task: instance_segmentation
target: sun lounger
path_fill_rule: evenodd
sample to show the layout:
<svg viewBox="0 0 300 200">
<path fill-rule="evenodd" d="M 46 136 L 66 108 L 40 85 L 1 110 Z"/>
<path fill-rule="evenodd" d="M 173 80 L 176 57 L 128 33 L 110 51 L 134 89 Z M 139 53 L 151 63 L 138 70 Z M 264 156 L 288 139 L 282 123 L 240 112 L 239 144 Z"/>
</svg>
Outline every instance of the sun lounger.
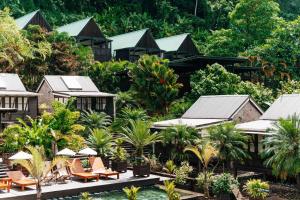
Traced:
<svg viewBox="0 0 300 200">
<path fill-rule="evenodd" d="M 20 171 L 11 171 L 7 172 L 8 177 L 13 181 L 11 182 L 18 186 L 20 186 L 22 191 L 24 190 L 26 186 L 36 185 L 36 180 L 25 177 L 23 173 Z"/>
<path fill-rule="evenodd" d="M 99 176 L 100 175 L 89 172 L 85 172 L 85 171 L 80 161 L 80 159 L 74 159 L 71 165 L 70 170 L 72 175 L 81 179 L 85 179 L 84 180 L 86 183 L 88 179 L 96 179 L 97 182 L 99 180 Z"/>
<path fill-rule="evenodd" d="M 10 193 L 11 183 L 12 185 L 12 180 L 9 178 L 0 178 L 0 189 L 3 189 L 1 190 L 6 189 L 8 193 L 9 191 Z"/>
<path fill-rule="evenodd" d="M 57 164 L 56 169 L 54 172 L 56 176 L 55 180 L 59 182 L 65 182 L 66 180 L 71 178 L 71 174 L 69 172 L 66 166 L 58 166 Z"/>
<path fill-rule="evenodd" d="M 92 168 L 92 172 L 96 174 L 99 174 L 100 176 L 104 176 L 107 180 L 109 176 L 113 176 L 116 175 L 118 180 L 119 178 L 119 172 L 115 171 L 113 171 L 110 169 L 106 169 L 103 163 L 101 158 L 100 157 L 96 157 L 95 159 L 94 157 L 93 164 L 91 164 Z"/>
</svg>

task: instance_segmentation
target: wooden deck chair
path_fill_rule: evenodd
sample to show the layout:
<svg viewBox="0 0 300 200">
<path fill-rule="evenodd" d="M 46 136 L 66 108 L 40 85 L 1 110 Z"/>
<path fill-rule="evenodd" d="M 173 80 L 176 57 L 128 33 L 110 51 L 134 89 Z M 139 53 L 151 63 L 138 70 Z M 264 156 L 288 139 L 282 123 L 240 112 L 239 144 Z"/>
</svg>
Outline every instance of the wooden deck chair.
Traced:
<svg viewBox="0 0 300 200">
<path fill-rule="evenodd" d="M 47 174 L 44 180 L 43 181 L 46 185 L 51 183 L 51 181 L 54 181 L 56 177 L 55 174 L 54 175 L 52 168 Z M 46 168 L 50 168 L 51 167 L 51 163 L 50 161 L 46 161 L 45 164 L 46 164 Z"/>
<path fill-rule="evenodd" d="M 71 175 L 68 170 L 66 166 L 58 165 L 56 165 L 56 169 L 55 171 L 56 177 L 55 179 L 57 183 L 57 181 L 61 182 L 65 182 L 67 179 L 71 180 Z"/>
<path fill-rule="evenodd" d="M 32 179 L 29 178 L 24 176 L 24 174 L 20 171 L 10 171 L 8 172 L 7 173 L 8 177 L 12 179 L 12 183 L 18 186 L 20 186 L 22 191 L 24 190 L 26 186 L 36 185 L 36 180 Z"/>
<path fill-rule="evenodd" d="M 8 193 L 9 192 L 10 192 L 11 187 L 12 183 L 12 180 L 9 178 L 1 178 L 0 181 L 0 189 L 2 190 L 6 189 Z"/>
<path fill-rule="evenodd" d="M 80 159 L 76 158 L 78 159 L 74 159 L 71 165 L 70 170 L 72 175 L 81 179 L 84 179 L 84 182 L 87 182 L 88 179 L 96 179 L 96 181 L 99 181 L 99 176 L 98 174 L 94 174 L 90 172 L 85 172 L 85 171 L 81 163 Z"/>
<path fill-rule="evenodd" d="M 106 168 L 103 163 L 102 159 L 100 157 L 96 157 L 94 160 L 93 164 L 92 165 L 92 172 L 101 175 L 99 176 L 103 176 L 107 179 L 110 175 L 111 176 L 117 175 L 118 180 L 119 178 L 119 172 L 115 171 L 113 171 L 110 169 L 106 169 Z"/>
</svg>

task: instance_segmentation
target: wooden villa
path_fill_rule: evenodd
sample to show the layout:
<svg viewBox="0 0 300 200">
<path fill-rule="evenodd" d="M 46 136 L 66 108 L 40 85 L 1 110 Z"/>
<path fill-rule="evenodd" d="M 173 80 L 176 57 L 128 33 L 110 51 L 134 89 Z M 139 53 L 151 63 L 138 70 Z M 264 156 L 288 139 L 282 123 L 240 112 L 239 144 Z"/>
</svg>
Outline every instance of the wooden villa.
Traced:
<svg viewBox="0 0 300 200">
<path fill-rule="evenodd" d="M 40 94 L 38 99 L 39 105 L 44 104 L 48 105 L 50 112 L 51 102 L 55 100 L 65 103 L 67 102 L 69 98 L 74 97 L 75 99 L 76 108 L 79 110 L 92 110 L 100 112 L 104 112 L 113 117 L 115 116 L 115 95 L 107 93 L 100 92 L 96 86 L 90 78 L 86 76 L 72 76 L 50 75 L 46 75 L 40 84 L 36 92 Z"/>
<path fill-rule="evenodd" d="M 111 37 L 108 39 L 112 40 L 112 54 L 115 60 L 125 60 L 134 61 L 138 60 L 141 55 L 147 54 L 152 55 L 156 55 L 160 56 L 160 55 L 162 51 L 161 50 L 155 41 L 151 32 L 150 29 L 144 29 L 136 31 L 127 33 Z"/>
<path fill-rule="evenodd" d="M 111 41 L 105 37 L 105 36 L 100 29 L 92 17 L 91 17 L 81 20 L 62 26 L 56 29 L 59 33 L 64 32 L 66 33 L 70 36 L 75 38 L 77 42 L 79 42 L 84 45 L 86 46 L 90 46 L 92 48 L 94 55 L 95 60 L 102 61 L 109 61 L 111 58 Z"/>
<path fill-rule="evenodd" d="M 286 119 L 290 116 L 295 114 L 300 115 L 300 94 L 287 94 L 279 97 L 265 112 L 258 120 L 248 122 L 239 124 L 236 125 L 236 128 L 245 134 L 249 135 L 250 139 L 249 140 L 248 149 L 252 159 L 247 162 L 243 166 L 244 169 L 246 167 L 252 170 L 258 170 L 258 171 L 266 169 L 261 158 L 260 154 L 264 148 L 262 141 L 265 138 L 275 133 L 273 132 L 276 128 L 275 124 L 277 123 L 280 118 Z"/>
<path fill-rule="evenodd" d="M 27 115 L 33 118 L 37 117 L 38 111 L 38 94 L 36 93 L 26 91 L 25 87 L 17 74 L 4 73 L 0 73 L 0 124 L 2 129 L 8 125 L 16 122 L 18 117 L 19 118 L 25 119 Z"/>
<path fill-rule="evenodd" d="M 53 29 L 51 27 L 49 24 L 43 16 L 40 10 L 36 10 L 36 11 L 29 13 L 15 20 L 17 25 L 20 29 L 25 29 L 30 25 L 38 25 L 46 31 L 49 32 Z"/>
<path fill-rule="evenodd" d="M 165 58 L 170 59 L 168 60 L 173 60 L 199 55 L 199 52 L 191 37 L 192 36 L 188 33 L 184 33 L 184 34 L 177 35 L 158 39 L 156 39 L 156 43 L 157 43 L 160 49 L 164 51 L 163 56 Z"/>
<path fill-rule="evenodd" d="M 202 96 L 183 114 L 181 118 L 163 121 L 157 122 L 154 123 L 152 128 L 157 130 L 161 129 L 165 129 L 171 127 L 179 125 L 184 125 L 195 128 L 201 133 L 205 133 L 205 129 L 209 127 L 232 121 L 236 123 L 241 123 L 256 120 L 261 116 L 263 112 L 257 104 L 253 101 L 249 95 L 218 95 L 214 96 Z"/>
</svg>

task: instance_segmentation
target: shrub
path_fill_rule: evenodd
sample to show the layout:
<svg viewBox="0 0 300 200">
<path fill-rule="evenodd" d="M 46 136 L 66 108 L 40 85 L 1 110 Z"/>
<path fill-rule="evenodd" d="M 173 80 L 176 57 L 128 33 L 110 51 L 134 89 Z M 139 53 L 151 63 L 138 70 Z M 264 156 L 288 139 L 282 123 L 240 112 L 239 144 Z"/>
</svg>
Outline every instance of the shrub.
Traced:
<svg viewBox="0 0 300 200">
<path fill-rule="evenodd" d="M 175 183 L 174 181 L 170 181 L 166 180 L 167 181 L 164 181 L 165 190 L 167 194 L 168 198 L 168 200 L 180 200 L 180 195 L 179 193 L 175 191 Z"/>
<path fill-rule="evenodd" d="M 266 182 L 264 182 L 259 179 L 250 179 L 252 180 L 248 180 L 246 184 L 245 184 L 243 188 L 251 198 L 262 200 L 266 199 L 267 195 L 268 197 L 269 189 L 269 184 Z"/>
<path fill-rule="evenodd" d="M 175 176 L 176 174 L 175 183 L 184 184 L 185 184 L 187 179 L 189 175 L 193 170 L 192 165 L 191 167 L 187 161 L 183 161 L 185 162 L 182 162 L 180 167 L 179 168 L 174 170 Z"/>
<path fill-rule="evenodd" d="M 214 176 L 212 172 L 200 172 L 197 177 L 196 179 L 197 181 L 197 186 L 203 191 L 206 189 L 204 188 L 206 185 L 206 183 L 208 187 L 211 187 L 214 179 Z"/>
<path fill-rule="evenodd" d="M 230 194 L 233 188 L 234 188 L 238 186 L 238 182 L 231 174 L 227 173 L 223 173 L 223 174 L 216 176 L 214 180 L 212 185 L 213 191 L 213 193 L 217 195 L 224 194 Z"/>
<path fill-rule="evenodd" d="M 129 200 L 137 200 L 137 194 L 140 189 L 140 187 L 137 187 L 131 186 L 131 188 L 125 187 L 127 188 L 123 188 L 123 190 L 125 193 L 128 199 Z"/>
<path fill-rule="evenodd" d="M 173 174 L 176 168 L 176 166 L 173 161 L 174 160 L 169 160 L 165 163 L 165 167 L 164 170 L 168 173 Z"/>
</svg>

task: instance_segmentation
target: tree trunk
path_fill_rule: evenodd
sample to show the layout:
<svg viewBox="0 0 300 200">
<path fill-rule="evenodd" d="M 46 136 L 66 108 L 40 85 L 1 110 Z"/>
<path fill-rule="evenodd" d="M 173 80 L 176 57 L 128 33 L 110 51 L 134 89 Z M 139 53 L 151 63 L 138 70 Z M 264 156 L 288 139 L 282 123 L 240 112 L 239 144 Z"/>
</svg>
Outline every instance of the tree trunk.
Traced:
<svg viewBox="0 0 300 200">
<path fill-rule="evenodd" d="M 38 181 L 36 187 L 37 194 L 36 195 L 36 200 L 41 200 L 42 195 L 42 191 L 40 181 Z"/>
<path fill-rule="evenodd" d="M 198 0 L 195 0 L 195 6 L 194 15 L 197 16 L 198 4 Z"/>
</svg>

